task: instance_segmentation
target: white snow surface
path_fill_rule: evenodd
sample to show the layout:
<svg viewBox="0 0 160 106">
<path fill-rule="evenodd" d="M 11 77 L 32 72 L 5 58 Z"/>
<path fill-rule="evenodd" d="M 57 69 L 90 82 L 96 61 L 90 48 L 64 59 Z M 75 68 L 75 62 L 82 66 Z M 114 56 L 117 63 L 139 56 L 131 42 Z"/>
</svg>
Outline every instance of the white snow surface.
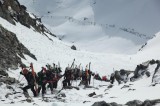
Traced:
<svg viewBox="0 0 160 106">
<path fill-rule="evenodd" d="M 15 33 L 19 41 L 23 44 L 37 57 L 37 62 L 25 54 L 26 60 L 22 59 L 22 60 L 27 66 L 32 62 L 34 66 L 36 72 L 40 71 L 41 67 L 46 65 L 47 63 L 51 64 L 60 62 L 63 72 L 64 72 L 65 67 L 72 63 L 72 62 L 75 57 L 75 64 L 80 65 L 78 64 L 82 63 L 83 70 L 87 64 L 91 61 L 91 69 L 92 71 L 101 75 L 107 75 L 108 79 L 111 73 L 115 70 L 125 69 L 133 71 L 136 67 L 136 65 L 149 60 L 154 59 L 160 59 L 160 55 L 159 51 L 160 43 L 159 44 L 160 36 L 160 32 L 155 34 L 159 29 L 159 13 L 158 0 L 147 1 L 141 0 L 142 1 L 136 0 L 128 0 L 127 2 L 124 0 L 115 0 L 118 2 L 115 4 L 109 0 L 101 0 L 102 2 L 96 0 L 92 2 L 88 0 L 49 0 L 46 2 L 42 2 L 45 0 L 18 0 L 23 4 L 27 5 L 30 11 L 47 18 L 42 18 L 46 25 L 50 29 L 54 32 L 65 41 L 73 42 L 75 43 L 67 43 L 63 42 L 52 36 L 48 35 L 53 41 L 49 40 L 46 36 L 36 32 L 32 29 L 25 27 L 19 23 L 13 25 L 0 17 L 0 24 L 11 32 Z M 106 90 L 109 84 L 110 83 L 98 81 L 92 79 L 91 85 L 100 89 L 89 88 L 91 89 L 83 89 L 82 85 L 78 91 L 74 89 L 68 90 L 63 90 L 67 97 L 65 98 L 66 102 L 61 102 L 54 98 L 53 101 L 48 103 L 42 101 L 41 97 L 33 98 L 34 103 L 19 102 L 25 98 L 22 94 L 10 95 L 9 98 L 5 98 L 5 94 L 13 91 L 7 89 L 5 84 L 1 85 L 0 90 L 1 94 L 0 98 L 6 101 L 0 101 L 2 106 L 10 105 L 13 106 L 19 106 L 23 105 L 26 106 L 39 104 L 37 105 L 42 106 L 91 106 L 94 102 L 103 100 L 107 102 L 115 102 L 119 103 L 124 104 L 129 101 L 137 99 L 142 101 L 148 99 L 159 99 L 160 95 L 158 94 L 160 85 L 151 86 L 151 77 L 147 78 L 145 75 L 144 77 L 135 82 L 128 82 L 125 84 L 117 85 L 119 84 L 115 83 L 112 89 Z M 147 42 L 147 44 L 141 51 L 137 52 L 137 50 L 141 44 L 147 41 L 136 36 L 133 36 L 125 32 L 120 31 L 118 27 L 130 27 L 142 32 L 148 35 L 155 35 L 155 37 Z M 112 10 L 109 15 L 101 17 L 97 17 L 103 14 L 104 15 L 103 11 L 99 12 L 97 11 L 104 10 L 109 11 L 114 6 L 118 8 L 113 9 L 113 11 L 117 11 L 117 14 L 112 14 Z M 19 75 L 20 69 L 15 70 L 9 70 L 9 75 L 18 79 Z M 97 95 L 102 94 L 102 97 L 94 98 L 88 97 L 88 93 L 96 92 Z M 152 76 L 154 70 L 156 66 L 149 66 L 149 70 Z M 74 44 L 79 48 L 76 51 L 69 49 Z M 112 25 L 108 28 L 108 32 L 104 30 L 104 25 L 106 24 Z M 59 91 L 62 87 L 62 78 L 57 86 Z M 51 95 L 49 89 L 46 96 L 53 97 L 57 94 Z M 131 20 L 135 14 L 139 14 L 137 16 L 138 19 Z M 130 85 L 130 88 L 120 89 L 125 85 Z M 122 17 L 118 20 L 114 20 L 113 17 L 120 17 L 122 13 Z M 138 13 L 130 15 L 129 14 L 133 13 L 133 7 Z M 109 2 L 111 5 L 105 6 L 105 2 Z M 125 12 L 130 19 L 125 19 Z M 79 81 L 73 83 L 74 86 L 78 85 Z M 22 92 L 22 90 L 18 88 L 15 90 Z M 150 8 L 146 10 L 146 4 Z M 99 87 L 99 85 L 107 85 L 107 86 Z M 30 90 L 29 92 L 32 98 L 33 96 Z M 26 84 L 25 79 L 21 82 Z M 84 16 L 88 18 L 87 20 L 84 20 Z M 150 12 L 151 10 L 155 10 L 154 13 Z M 143 6 L 143 10 L 138 9 Z M 15 96 L 22 96 L 17 98 L 16 100 Z M 90 23 L 96 21 L 96 24 Z M 82 103 L 85 101 L 89 101 L 90 102 Z M 114 24 L 116 25 L 115 27 L 111 26 Z M 11 102 L 15 102 L 14 104 L 10 104 Z M 130 89 L 137 89 L 135 90 L 128 90 Z M 135 5 L 131 5 L 132 2 Z M 41 8 L 45 6 L 45 9 Z M 130 7 L 127 11 L 127 7 Z M 143 18 L 143 12 L 145 13 Z M 123 5 L 130 4 L 127 6 Z M 137 7 L 137 2 L 139 4 Z M 153 13 L 148 15 L 148 13 Z M 136 39 L 138 41 L 135 43 Z M 19 78 L 22 79 L 22 76 Z M 150 6 L 147 4 L 151 4 Z M 50 13 L 46 12 L 50 11 Z M 151 21 L 151 17 L 153 20 Z M 143 22 L 139 24 L 139 22 Z M 120 34 L 120 36 L 116 35 Z M 147 15 L 150 17 L 145 16 Z M 54 16 L 51 18 L 49 17 Z M 129 22 L 134 21 L 131 23 Z M 93 51 L 95 52 L 88 52 Z"/>
<path fill-rule="evenodd" d="M 156 51 L 159 50 L 159 43 L 160 33 L 157 33 L 153 39 L 149 41 L 147 46 L 140 52 L 136 54 L 132 55 L 108 54 L 98 53 L 93 53 L 85 51 L 79 50 L 75 51 L 70 49 L 71 44 L 63 42 L 52 36 L 48 35 L 53 41 L 49 40 L 46 36 L 36 32 L 32 29 L 29 29 L 17 22 L 16 25 L 13 25 L 1 18 L 0 19 L 1 25 L 10 31 L 14 32 L 21 43 L 22 43 L 36 56 L 38 60 L 36 61 L 29 57 L 25 55 L 26 60 L 22 59 L 23 62 L 29 65 L 32 61 L 36 72 L 40 71 L 41 67 L 49 63 L 49 64 L 56 63 L 60 62 L 63 71 L 68 64 L 71 64 L 74 58 L 76 59 L 75 64 L 79 65 L 81 62 L 84 69 L 89 62 L 91 62 L 91 69 L 92 71 L 101 75 L 107 75 L 108 79 L 110 75 L 113 71 L 113 67 L 115 71 L 124 68 L 122 69 L 134 70 L 137 64 L 141 63 L 148 60 L 155 59 L 160 59 L 160 54 Z M 9 92 L 14 92 L 11 90 L 6 89 L 5 85 L 2 85 L 0 89 L 2 93 L 1 99 L 3 99 L 6 101 L 1 101 L 2 105 L 9 105 L 14 106 L 23 105 L 25 106 L 38 104 L 40 106 L 51 106 L 55 105 L 60 106 L 91 106 L 94 102 L 103 100 L 107 102 L 115 102 L 124 104 L 128 101 L 136 99 L 141 100 L 152 99 L 156 99 L 160 98 L 158 93 L 160 85 L 154 87 L 150 86 L 151 84 L 151 77 L 148 78 L 144 76 L 143 78 L 135 82 L 127 82 L 129 83 L 119 85 L 115 83 L 113 88 L 106 90 L 109 83 L 97 81 L 92 79 L 91 85 L 100 89 L 90 88 L 84 90 L 82 85 L 78 91 L 74 89 L 61 91 L 66 94 L 67 97 L 63 98 L 67 101 L 63 102 L 56 100 L 58 99 L 53 99 L 53 101 L 48 103 L 42 101 L 40 97 L 34 98 L 30 90 L 29 92 L 34 101 L 33 103 L 20 102 L 26 98 L 22 94 L 10 95 L 9 98 L 5 98 L 5 94 Z M 20 69 L 16 70 L 9 70 L 9 75 L 18 79 Z M 103 95 L 97 98 L 92 98 L 88 97 L 88 93 L 96 92 L 97 95 Z M 153 73 L 156 66 L 154 65 L 149 67 L 150 72 L 152 77 Z M 59 82 L 57 90 L 58 89 L 59 91 L 62 87 L 62 78 Z M 53 97 L 57 94 L 51 95 L 49 89 L 46 96 Z M 79 85 L 79 81 L 71 83 L 75 86 Z M 121 89 L 125 85 L 129 85 L 132 87 L 128 88 Z M 99 85 L 108 85 L 103 87 L 99 87 Z M 26 84 L 26 80 L 23 80 L 22 83 Z M 17 91 L 21 91 L 22 89 L 16 88 Z M 14 98 L 18 96 L 23 96 L 16 99 Z M 133 91 L 128 89 L 137 89 Z M 82 103 L 85 101 L 89 101 L 90 102 Z M 9 103 L 14 102 L 14 105 Z M 19 78 L 22 79 L 22 76 Z"/>
<path fill-rule="evenodd" d="M 105 53 L 132 54 L 136 53 L 141 46 L 143 44 L 148 41 L 148 39 L 153 37 L 153 35 L 159 31 L 160 27 L 160 15 L 159 0 L 140 0 L 142 1 L 136 0 L 113 0 L 115 1 L 107 0 L 45 0 L 47 1 L 41 0 L 19 0 L 20 3 L 28 7 L 28 11 L 32 12 L 41 17 L 43 22 L 49 27 L 51 31 L 59 37 L 62 37 L 62 41 L 72 42 L 79 48 L 84 49 L 88 51 Z M 121 30 L 122 27 L 130 31 L 131 33 Z"/>
</svg>

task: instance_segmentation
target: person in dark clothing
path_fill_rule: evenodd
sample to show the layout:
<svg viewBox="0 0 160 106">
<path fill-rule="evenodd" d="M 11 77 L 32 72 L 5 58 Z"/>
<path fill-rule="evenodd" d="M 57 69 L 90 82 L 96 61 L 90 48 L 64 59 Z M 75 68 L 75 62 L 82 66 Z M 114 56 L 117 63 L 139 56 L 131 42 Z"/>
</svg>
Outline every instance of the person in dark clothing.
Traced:
<svg viewBox="0 0 160 106">
<path fill-rule="evenodd" d="M 95 74 L 94 79 L 98 80 L 102 80 L 99 74 Z"/>
<path fill-rule="evenodd" d="M 63 83 L 63 87 L 70 86 L 71 86 L 71 81 L 70 83 L 71 77 L 71 71 L 68 66 L 65 70 Z"/>
<path fill-rule="evenodd" d="M 89 70 L 88 71 L 89 76 L 88 81 L 89 85 L 90 85 L 92 72 Z"/>
<path fill-rule="evenodd" d="M 42 88 L 42 97 L 44 95 L 46 91 L 46 86 L 45 88 L 46 84 L 45 82 L 46 80 L 46 68 L 42 67 L 42 70 L 41 71 L 37 73 L 38 77 L 37 79 L 38 85 L 38 95 L 40 92 Z"/>
<path fill-rule="evenodd" d="M 35 98 L 37 96 L 36 92 L 34 88 L 35 84 L 35 81 L 33 76 L 31 72 L 30 73 L 28 69 L 27 71 L 27 69 L 22 67 L 22 72 L 19 73 L 23 75 L 24 75 L 24 76 L 28 83 L 28 85 L 23 88 L 22 89 L 24 93 L 28 93 L 27 90 L 28 89 L 32 89 L 30 90 L 34 93 L 33 94 Z"/>
<path fill-rule="evenodd" d="M 86 71 L 82 71 L 82 74 L 81 78 L 82 78 L 80 83 L 79 86 L 82 85 L 88 86 L 88 81 L 86 73 Z"/>
<path fill-rule="evenodd" d="M 110 83 L 113 84 L 115 79 L 115 74 L 113 72 L 110 77 Z"/>
<path fill-rule="evenodd" d="M 46 71 L 46 83 L 50 84 L 49 85 L 49 89 L 50 88 L 52 95 L 53 93 L 53 80 L 54 76 L 52 72 L 53 71 L 47 70 Z"/>
</svg>

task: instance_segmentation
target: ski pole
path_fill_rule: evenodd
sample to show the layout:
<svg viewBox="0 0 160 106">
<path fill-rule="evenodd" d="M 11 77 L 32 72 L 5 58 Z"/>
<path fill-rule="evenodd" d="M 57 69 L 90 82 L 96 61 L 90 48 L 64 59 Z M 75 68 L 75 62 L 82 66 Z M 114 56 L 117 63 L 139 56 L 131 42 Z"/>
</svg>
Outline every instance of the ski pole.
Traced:
<svg viewBox="0 0 160 106">
<path fill-rule="evenodd" d="M 21 74 L 19 74 L 18 81 L 19 81 Z"/>
<path fill-rule="evenodd" d="M 23 77 L 19 82 L 19 83 L 24 79 L 24 75 Z"/>
<path fill-rule="evenodd" d="M 18 83 L 17 83 L 14 89 L 16 89 L 18 85 Z M 24 77 L 18 82 L 21 83 L 21 81 L 22 81 Z"/>
</svg>

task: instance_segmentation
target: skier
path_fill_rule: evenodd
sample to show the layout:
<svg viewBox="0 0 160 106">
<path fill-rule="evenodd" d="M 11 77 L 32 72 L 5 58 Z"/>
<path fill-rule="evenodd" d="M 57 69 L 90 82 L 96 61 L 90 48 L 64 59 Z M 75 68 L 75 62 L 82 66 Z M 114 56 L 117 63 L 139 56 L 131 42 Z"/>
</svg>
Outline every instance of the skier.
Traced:
<svg viewBox="0 0 160 106">
<path fill-rule="evenodd" d="M 89 76 L 88 80 L 89 84 L 90 85 L 92 72 L 91 72 L 90 68 L 88 71 Z"/>
<path fill-rule="evenodd" d="M 110 83 L 113 84 L 115 79 L 115 74 L 113 72 L 110 77 Z"/>
<path fill-rule="evenodd" d="M 65 70 L 63 83 L 63 87 L 70 86 L 71 86 L 71 81 L 70 83 L 71 77 L 71 70 L 68 66 Z"/>
<path fill-rule="evenodd" d="M 102 81 L 107 81 L 107 77 L 106 76 L 102 76 Z"/>
<path fill-rule="evenodd" d="M 86 79 L 86 83 L 85 86 L 88 86 L 89 82 L 89 73 L 87 67 L 85 70 Z"/>
<path fill-rule="evenodd" d="M 46 70 L 46 79 L 45 83 L 49 83 L 49 87 L 51 91 L 51 94 L 53 94 L 53 79 L 54 77 L 52 71 L 48 70 Z M 49 69 L 49 68 L 48 67 L 48 69 Z"/>
<path fill-rule="evenodd" d="M 46 91 L 46 86 L 45 88 L 46 84 L 45 82 L 47 78 L 46 77 L 46 68 L 44 67 L 43 66 L 41 71 L 37 73 L 38 77 L 38 81 L 37 79 L 38 85 L 38 95 L 40 92 L 42 88 L 42 95 L 43 97 Z"/>
<path fill-rule="evenodd" d="M 37 96 L 36 92 L 34 88 L 35 84 L 35 82 L 34 78 L 32 74 L 28 69 L 24 68 L 25 67 L 21 65 L 22 71 L 21 70 L 20 74 L 24 75 L 24 76 L 28 83 L 28 85 L 22 88 L 22 89 L 25 95 L 26 93 L 28 95 L 27 89 L 32 89 L 30 90 L 34 93 L 33 94 L 35 98 Z"/>
</svg>

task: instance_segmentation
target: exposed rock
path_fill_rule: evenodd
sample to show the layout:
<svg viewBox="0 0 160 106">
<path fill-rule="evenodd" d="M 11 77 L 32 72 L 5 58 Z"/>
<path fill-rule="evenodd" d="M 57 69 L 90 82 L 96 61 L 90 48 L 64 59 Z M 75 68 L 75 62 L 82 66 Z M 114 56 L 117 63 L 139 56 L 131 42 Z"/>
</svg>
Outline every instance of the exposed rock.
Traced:
<svg viewBox="0 0 160 106">
<path fill-rule="evenodd" d="M 156 62 L 153 58 L 149 63 L 152 65 L 156 63 Z"/>
<path fill-rule="evenodd" d="M 111 84 L 106 88 L 112 88 L 114 86 Z"/>
<path fill-rule="evenodd" d="M 0 86 L 3 85 L 2 81 L 1 83 L 0 81 Z"/>
<path fill-rule="evenodd" d="M 73 50 L 77 50 L 76 46 L 72 45 L 71 48 Z"/>
<path fill-rule="evenodd" d="M 112 106 L 124 106 L 119 104 L 118 104 L 114 102 L 110 103 L 111 105 Z"/>
<path fill-rule="evenodd" d="M 159 103 L 160 103 L 160 99 L 156 99 L 158 100 L 145 100 L 144 102 L 137 100 L 130 101 L 125 104 L 126 105 L 120 104 L 118 104 L 114 102 L 110 103 L 106 103 L 105 101 L 96 102 L 91 106 L 154 106 Z"/>
<path fill-rule="evenodd" d="M 12 69 L 16 69 L 18 68 L 18 64 L 22 64 L 21 59 L 22 58 L 26 59 L 25 58 L 23 54 L 25 54 L 31 57 L 36 60 L 35 54 L 34 56 L 31 52 L 30 54 L 30 52 L 24 45 L 19 42 L 15 34 L 5 29 L 0 25 L 0 75 L 8 76 L 8 74 L 3 70 L 8 70 L 8 68 Z"/>
<path fill-rule="evenodd" d="M 152 106 L 152 104 L 150 100 L 147 100 L 143 102 L 142 106 Z"/>
<path fill-rule="evenodd" d="M 97 94 L 94 92 L 92 93 L 91 93 L 87 96 L 91 97 Z"/>
<path fill-rule="evenodd" d="M 156 105 L 156 104 L 160 103 L 160 99 L 155 99 L 157 100 L 151 100 L 152 105 Z"/>
<path fill-rule="evenodd" d="M 41 19 L 36 17 L 36 16 L 32 14 L 33 16 L 32 18 L 29 13 L 28 14 L 26 10 L 28 9 L 23 5 L 19 5 L 21 4 L 17 1 L 19 0 L 4 0 L 3 4 L 0 0 L 0 17 L 1 17 L 5 19 L 11 23 L 15 25 L 15 21 L 19 22 L 23 25 L 29 28 L 32 27 L 38 32 L 46 34 L 43 32 L 45 32 L 51 35 L 57 37 L 49 31 L 41 22 Z"/>
<path fill-rule="evenodd" d="M 34 102 L 30 99 L 28 98 L 25 100 L 29 103 Z"/>
<path fill-rule="evenodd" d="M 121 89 L 125 88 L 129 88 L 131 86 L 127 85 L 123 85 L 125 86 L 121 87 Z"/>
<path fill-rule="evenodd" d="M 0 75 L 4 76 L 8 76 L 8 73 L 6 71 L 2 70 L 0 70 Z"/>
<path fill-rule="evenodd" d="M 7 98 L 10 96 L 8 95 L 13 95 L 11 93 L 8 93 L 4 96 Z"/>
<path fill-rule="evenodd" d="M 103 96 L 103 94 L 98 94 L 100 95 L 96 95 L 92 98 L 100 98 L 98 97 L 102 98 Z"/>
<path fill-rule="evenodd" d="M 13 89 L 11 90 L 15 91 L 13 87 L 8 85 L 6 85 L 7 89 Z"/>
<path fill-rule="evenodd" d="M 96 102 L 91 106 L 113 106 L 111 104 L 104 102 L 106 101 L 102 101 L 100 102 Z"/>
<path fill-rule="evenodd" d="M 131 106 L 141 106 L 143 102 L 138 100 L 133 100 L 135 101 L 130 101 L 126 103 L 126 105 Z"/>
<path fill-rule="evenodd" d="M 0 82 L 2 82 L 10 85 L 15 83 L 18 82 L 14 79 L 16 78 L 6 77 L 1 77 L 0 80 Z"/>
<path fill-rule="evenodd" d="M 83 103 L 89 102 L 91 101 L 83 101 Z"/>
</svg>

